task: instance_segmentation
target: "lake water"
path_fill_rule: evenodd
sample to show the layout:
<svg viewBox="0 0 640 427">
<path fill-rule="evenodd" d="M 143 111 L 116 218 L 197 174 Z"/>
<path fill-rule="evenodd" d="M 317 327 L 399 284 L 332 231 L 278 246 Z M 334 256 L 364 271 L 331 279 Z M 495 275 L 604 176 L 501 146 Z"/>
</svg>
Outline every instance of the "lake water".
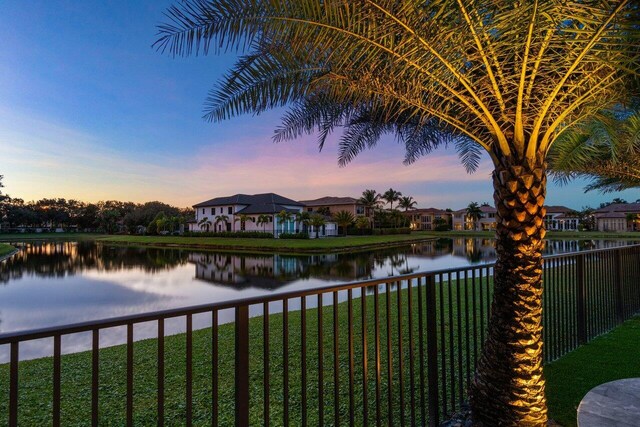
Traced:
<svg viewBox="0 0 640 427">
<path fill-rule="evenodd" d="M 353 281 L 386 277 L 415 272 L 466 266 L 495 261 L 494 239 L 455 238 L 431 241 L 357 253 L 310 255 L 241 255 L 173 249 L 152 249 L 111 246 L 88 241 L 75 242 L 61 241 L 36 241 L 12 243 L 21 250 L 18 254 L 0 264 L 0 333 L 17 331 L 221 301 L 258 295 Z M 546 250 L 548 254 L 626 245 L 634 242 L 622 240 L 553 240 L 548 242 Z M 91 337 L 87 334 L 77 334 L 63 338 L 65 353 L 88 348 Z M 50 353 L 51 343 L 32 342 L 21 346 L 21 358 L 36 357 Z M 117 344 L 124 340 L 123 327 L 121 331 L 101 331 L 101 345 Z M 136 339 L 156 336 L 155 323 L 136 325 Z M 183 318 L 167 321 L 167 334 L 183 331 L 185 322 Z M 209 316 L 195 316 L 194 327 L 208 327 Z M 0 346 L 0 364 L 8 358 L 8 346 Z M 232 320 L 233 312 L 220 312 L 220 322 Z"/>
</svg>

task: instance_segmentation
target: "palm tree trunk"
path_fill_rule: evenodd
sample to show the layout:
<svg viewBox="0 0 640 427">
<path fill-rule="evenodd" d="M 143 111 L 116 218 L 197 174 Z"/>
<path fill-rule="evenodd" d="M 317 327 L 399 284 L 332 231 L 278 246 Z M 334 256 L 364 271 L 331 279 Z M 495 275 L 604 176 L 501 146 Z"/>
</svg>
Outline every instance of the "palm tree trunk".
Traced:
<svg viewBox="0 0 640 427">
<path fill-rule="evenodd" d="M 494 293 L 487 337 L 470 390 L 470 400 L 474 422 L 478 425 L 525 426 L 546 426 L 547 414 L 542 359 L 542 252 L 545 232 L 544 227 L 546 183 L 546 164 L 540 154 L 536 160 L 518 162 L 511 158 L 505 158 L 495 169 L 493 174 L 494 198 L 497 210 L 496 241 L 497 260 L 494 271 Z"/>
</svg>

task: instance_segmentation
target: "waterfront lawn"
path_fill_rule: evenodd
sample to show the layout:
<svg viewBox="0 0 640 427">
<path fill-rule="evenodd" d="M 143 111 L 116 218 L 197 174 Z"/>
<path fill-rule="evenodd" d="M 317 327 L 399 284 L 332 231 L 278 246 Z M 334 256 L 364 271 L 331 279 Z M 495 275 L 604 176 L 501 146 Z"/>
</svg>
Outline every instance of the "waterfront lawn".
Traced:
<svg viewBox="0 0 640 427">
<path fill-rule="evenodd" d="M 62 233 L 50 232 L 46 233 L 0 233 L 0 241 L 14 241 L 37 240 L 53 240 L 57 239 L 64 240 L 93 240 L 107 235 L 103 233 L 60 232 Z"/>
<path fill-rule="evenodd" d="M 547 380 L 547 396 L 550 417 L 565 427 L 576 426 L 577 407 L 588 391 L 601 384 L 619 379 L 636 377 L 640 377 L 640 317 L 635 317 L 608 333 L 596 338 L 589 343 L 545 366 L 545 372 Z"/>
<path fill-rule="evenodd" d="M 300 311 L 289 311 L 288 360 L 283 358 L 283 314 L 278 312 L 269 317 L 269 362 L 270 420 L 272 425 L 281 425 L 283 421 L 284 372 L 289 372 L 288 407 L 291 425 L 301 425 L 302 406 L 307 408 L 309 425 L 320 425 L 318 405 L 323 404 L 324 425 L 334 421 L 334 373 L 339 377 L 339 415 L 342 423 L 349 424 L 349 395 L 354 397 L 355 425 L 363 425 L 363 337 L 361 299 L 353 298 L 354 393 L 349 392 L 348 302 L 339 303 L 335 313 L 332 305 L 322 307 L 322 346 L 318 345 L 318 309 L 308 309 L 305 315 L 307 396 L 302 400 L 302 320 Z M 381 419 L 390 419 L 387 403 L 389 384 L 388 376 L 387 339 L 391 344 L 392 359 L 393 423 L 400 425 L 399 345 L 398 324 L 402 325 L 404 410 L 406 424 L 410 424 L 411 406 L 410 393 L 411 381 L 416 392 L 415 406 L 417 419 L 421 419 L 418 368 L 421 359 L 419 354 L 420 332 L 426 346 L 426 317 L 420 330 L 419 313 L 426 316 L 424 287 L 421 288 L 422 311 L 418 310 L 418 288 L 412 288 L 411 318 L 408 311 L 408 290 L 386 292 L 383 286 L 379 296 L 381 399 Z M 486 323 L 489 294 L 455 281 L 442 293 L 436 295 L 438 331 L 452 337 L 444 342 L 447 356 L 445 370 L 439 354 L 439 378 L 447 380 L 440 385 L 441 397 L 457 403 L 472 371 Z M 20 390 L 19 425 L 46 425 L 51 423 L 52 358 L 20 362 L 19 375 Z M 90 418 L 91 398 L 91 352 L 85 352 L 62 356 L 62 425 L 85 425 Z M 125 425 L 126 379 L 126 345 L 101 349 L 100 355 L 100 424 Z M 149 339 L 134 343 L 134 425 L 156 425 L 157 340 Z M 185 334 L 165 338 L 165 422 L 169 425 L 184 425 L 185 397 Z M 209 425 L 211 413 L 212 338 L 211 328 L 193 332 L 193 416 L 195 425 Z M 219 425 L 231 425 L 234 417 L 234 324 L 219 326 Z M 263 398 L 263 316 L 250 318 L 250 425 L 262 424 Z M 368 389 L 366 395 L 369 423 L 374 426 L 376 417 L 376 365 L 374 296 L 373 289 L 368 289 L 366 300 L 367 371 Z M 6 422 L 8 398 L 8 365 L 0 365 L 0 425 Z M 323 352 L 324 395 L 318 396 L 318 356 L 320 347 Z M 465 308 L 473 305 L 479 314 L 481 300 L 484 319 L 477 322 L 465 315 Z M 334 372 L 334 316 L 337 316 L 338 346 L 338 371 Z M 415 373 L 411 375 L 409 329 L 413 334 Z M 403 308 L 398 316 L 398 294 Z M 307 304 L 318 300 L 309 296 Z M 449 394 L 442 395 L 443 388 L 448 388 Z M 426 351 L 423 360 L 426 375 Z M 340 293 L 341 299 L 347 296 L 345 291 Z M 456 371 L 452 379 L 450 368 Z M 461 290 L 460 298 L 456 294 L 457 289 Z"/>
<path fill-rule="evenodd" d="M 546 239 L 636 239 L 640 241 L 640 232 L 609 232 L 587 231 L 548 231 L 546 235 Z M 482 231 L 462 230 L 460 231 L 426 232 L 428 235 L 436 237 L 457 238 L 455 237 L 495 238 L 495 231 Z"/>
<path fill-rule="evenodd" d="M 9 254 L 15 250 L 16 249 L 12 246 L 8 244 L 2 243 L 0 243 L 0 258 L 4 256 Z"/>
<path fill-rule="evenodd" d="M 264 239 L 242 238 L 202 237 L 163 236 L 142 236 L 118 235 L 99 238 L 98 241 L 107 243 L 159 247 L 165 247 L 178 246 L 186 248 L 203 249 L 225 249 L 237 251 L 257 251 L 304 252 L 342 250 L 348 250 L 354 248 L 367 249 L 371 247 L 407 243 L 432 239 L 437 236 L 423 232 L 415 232 L 411 234 L 372 236 L 354 236 L 313 239 Z"/>
</svg>

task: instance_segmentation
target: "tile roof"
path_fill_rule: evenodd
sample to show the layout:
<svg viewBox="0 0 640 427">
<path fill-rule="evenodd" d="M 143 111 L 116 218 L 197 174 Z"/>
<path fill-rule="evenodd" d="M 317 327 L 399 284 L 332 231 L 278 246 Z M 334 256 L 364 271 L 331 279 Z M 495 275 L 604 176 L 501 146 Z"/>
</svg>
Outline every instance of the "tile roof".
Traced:
<svg viewBox="0 0 640 427">
<path fill-rule="evenodd" d="M 574 212 L 574 210 L 565 206 L 560 205 L 556 205 L 554 206 L 546 206 L 545 205 L 547 214 L 554 213 L 562 213 L 564 214 Z"/>
<path fill-rule="evenodd" d="M 274 193 L 264 193 L 260 194 L 251 195 L 241 194 L 237 194 L 232 196 L 220 197 L 212 199 L 193 205 L 194 208 L 211 206 L 234 205 L 244 205 L 248 206 L 253 205 L 267 205 L 272 204 L 296 206 L 302 206 L 302 204 L 296 201 L 284 197 Z"/>
<path fill-rule="evenodd" d="M 285 206 L 275 203 L 263 203 L 261 204 L 254 204 L 250 205 L 243 209 L 239 210 L 236 214 L 276 214 L 284 210 L 285 211 L 291 213 L 297 213 L 298 210 L 285 207 Z"/>
<path fill-rule="evenodd" d="M 614 212 L 635 213 L 640 213 L 640 202 L 636 202 L 634 203 L 619 203 L 610 205 L 600 209 L 594 211 L 595 214 L 604 213 Z"/>
<path fill-rule="evenodd" d="M 444 210 L 436 208 L 420 208 L 416 209 L 413 209 L 406 212 L 408 214 L 445 214 L 454 213 L 452 212 L 448 212 Z"/>
<path fill-rule="evenodd" d="M 357 199 L 350 197 L 343 197 L 327 196 L 316 199 L 310 200 L 303 200 L 298 202 L 307 206 L 321 206 L 330 205 L 355 204 L 359 203 Z"/>
</svg>

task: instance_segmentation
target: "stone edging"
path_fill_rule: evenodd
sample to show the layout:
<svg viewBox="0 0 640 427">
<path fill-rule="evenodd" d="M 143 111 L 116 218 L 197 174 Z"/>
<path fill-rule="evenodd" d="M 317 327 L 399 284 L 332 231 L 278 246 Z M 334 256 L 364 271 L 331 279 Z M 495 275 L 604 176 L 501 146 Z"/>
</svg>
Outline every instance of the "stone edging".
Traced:
<svg viewBox="0 0 640 427">
<path fill-rule="evenodd" d="M 18 253 L 20 251 L 19 249 L 15 249 L 15 250 L 5 255 L 0 256 L 0 262 L 6 261 L 5 260 L 10 258 L 14 255 Z"/>
</svg>

